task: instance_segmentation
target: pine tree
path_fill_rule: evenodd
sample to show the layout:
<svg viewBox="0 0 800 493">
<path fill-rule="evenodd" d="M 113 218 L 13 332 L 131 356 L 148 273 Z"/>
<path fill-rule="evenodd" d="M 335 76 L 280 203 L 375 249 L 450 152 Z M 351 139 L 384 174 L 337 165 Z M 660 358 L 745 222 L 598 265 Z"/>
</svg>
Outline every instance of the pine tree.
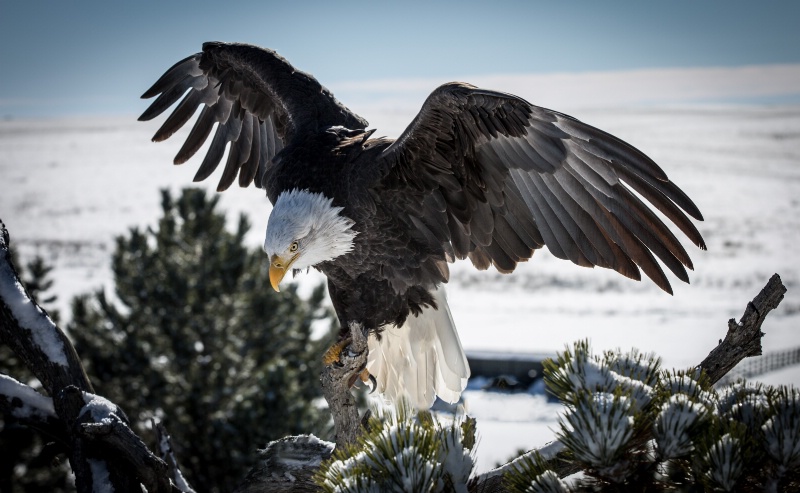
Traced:
<svg viewBox="0 0 800 493">
<path fill-rule="evenodd" d="M 162 421 L 170 433 L 182 470 L 199 491 L 226 491 L 232 489 L 255 460 L 257 450 L 271 440 L 291 434 L 325 431 L 327 421 L 318 407 L 321 343 L 311 340 L 312 324 L 330 316 L 322 304 L 324 288 L 317 289 L 309 300 L 302 300 L 291 286 L 279 294 L 270 289 L 263 252 L 249 249 L 242 243 L 250 225 L 242 215 L 234 232 L 225 229 L 225 216 L 216 209 L 218 197 L 208 198 L 202 190 L 186 189 L 176 201 L 167 190 L 162 192 L 163 216 L 153 230 L 131 229 L 127 236 L 117 238 L 112 264 L 116 289 L 114 298 L 101 292 L 75 299 L 69 331 L 99 394 L 109 398 L 125 410 L 143 438 L 152 435 L 147 429 L 152 418 Z"/>
</svg>

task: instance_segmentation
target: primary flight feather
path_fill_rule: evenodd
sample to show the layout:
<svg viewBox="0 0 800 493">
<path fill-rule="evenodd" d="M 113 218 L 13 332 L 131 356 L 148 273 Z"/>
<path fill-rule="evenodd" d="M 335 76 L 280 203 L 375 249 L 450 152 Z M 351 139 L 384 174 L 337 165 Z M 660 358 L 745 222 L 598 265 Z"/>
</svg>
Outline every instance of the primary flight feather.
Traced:
<svg viewBox="0 0 800 493">
<path fill-rule="evenodd" d="M 139 119 L 150 120 L 181 100 L 152 139 L 157 142 L 168 138 L 202 108 L 174 163 L 183 163 L 193 156 L 217 127 L 194 181 L 204 180 L 219 166 L 227 146 L 230 150 L 217 189 L 222 192 L 235 181 L 265 189 L 272 204 L 264 246 L 270 262 L 270 282 L 276 290 L 287 272 L 314 267 L 327 276 L 330 297 L 344 331 L 354 321 L 371 330 L 368 367 L 380 390 L 390 397 L 408 395 L 418 407 L 429 407 L 437 395 L 450 403 L 458 400 L 470 373 L 441 285 L 449 279 L 448 262 L 468 257 L 477 268 L 509 273 L 544 245 L 556 256 L 580 265 L 609 268 L 639 281 L 640 269 L 662 289 L 671 293 L 671 286 L 658 260 L 680 280 L 688 282 L 689 254 L 651 207 L 655 207 L 701 249 L 706 245 L 689 217 L 703 220 L 697 207 L 652 160 L 631 145 L 567 115 L 530 104 L 519 97 L 459 83 L 443 84 L 428 97 L 418 114 L 398 139 L 374 138 L 366 120 L 347 109 L 310 75 L 295 69 L 274 51 L 245 44 L 205 43 L 202 51 L 173 65 L 142 97 L 158 97 Z"/>
</svg>

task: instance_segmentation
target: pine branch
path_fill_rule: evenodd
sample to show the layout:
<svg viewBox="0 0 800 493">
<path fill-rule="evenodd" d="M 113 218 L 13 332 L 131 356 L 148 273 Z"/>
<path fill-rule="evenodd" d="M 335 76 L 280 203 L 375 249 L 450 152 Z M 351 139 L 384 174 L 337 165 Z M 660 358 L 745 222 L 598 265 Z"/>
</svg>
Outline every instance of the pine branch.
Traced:
<svg viewBox="0 0 800 493">
<path fill-rule="evenodd" d="M 761 355 L 761 339 L 764 334 L 760 329 L 767 315 L 779 305 L 786 291 L 778 274 L 774 274 L 753 301 L 749 302 L 739 323 L 732 319 L 728 322 L 728 331 L 726 336 L 697 367 L 707 373 L 711 383 L 715 383 L 746 357 Z M 547 462 L 550 469 L 556 472 L 562 478 L 578 472 L 580 469 L 576 462 L 568 459 L 563 445 L 558 441 L 554 441 L 539 449 L 534 449 L 506 464 L 473 478 L 470 484 L 470 492 L 499 492 L 506 491 L 503 482 L 504 474 L 519 466 L 520 462 L 527 459 L 533 460 L 536 453 L 541 454 Z M 644 436 L 641 440 L 649 440 L 653 436 Z"/>
</svg>

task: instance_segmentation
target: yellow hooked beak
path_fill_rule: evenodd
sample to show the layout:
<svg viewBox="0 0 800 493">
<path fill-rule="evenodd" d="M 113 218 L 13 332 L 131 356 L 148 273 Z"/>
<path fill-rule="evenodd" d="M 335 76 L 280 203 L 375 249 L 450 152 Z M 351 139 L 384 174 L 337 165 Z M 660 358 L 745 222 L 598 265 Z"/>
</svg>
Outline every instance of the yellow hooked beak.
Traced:
<svg viewBox="0 0 800 493">
<path fill-rule="evenodd" d="M 269 276 L 271 285 L 276 292 L 280 292 L 279 285 L 282 280 L 290 269 L 296 258 L 296 256 L 287 261 L 277 255 L 272 255 L 270 259 Z"/>
</svg>

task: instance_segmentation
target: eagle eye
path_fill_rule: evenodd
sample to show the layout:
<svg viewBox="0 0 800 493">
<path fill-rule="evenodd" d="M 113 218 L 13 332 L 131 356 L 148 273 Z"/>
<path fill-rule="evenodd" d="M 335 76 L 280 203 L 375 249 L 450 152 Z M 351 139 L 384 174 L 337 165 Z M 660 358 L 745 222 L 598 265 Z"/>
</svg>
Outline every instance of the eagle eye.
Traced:
<svg viewBox="0 0 800 493">
<path fill-rule="evenodd" d="M 289 250 L 292 253 L 297 251 L 299 247 L 298 242 L 295 241 L 290 245 Z"/>
</svg>

